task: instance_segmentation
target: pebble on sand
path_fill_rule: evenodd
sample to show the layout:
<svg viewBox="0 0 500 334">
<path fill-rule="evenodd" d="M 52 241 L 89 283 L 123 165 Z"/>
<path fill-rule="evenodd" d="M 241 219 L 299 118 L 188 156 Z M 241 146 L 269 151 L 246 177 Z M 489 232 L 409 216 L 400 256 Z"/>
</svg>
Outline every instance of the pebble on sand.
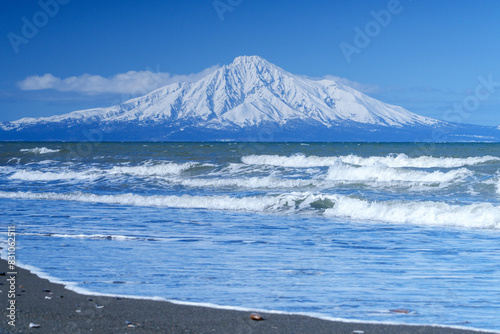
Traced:
<svg viewBox="0 0 500 334">
<path fill-rule="evenodd" d="M 137 326 L 135 325 L 130 321 L 126 320 L 128 321 L 125 321 L 125 324 L 128 325 L 126 326 L 130 328 L 134 328 Z"/>
<path fill-rule="evenodd" d="M 256 313 L 251 313 L 250 315 L 250 319 L 257 321 L 259 321 L 263 320 L 262 316 Z"/>
</svg>

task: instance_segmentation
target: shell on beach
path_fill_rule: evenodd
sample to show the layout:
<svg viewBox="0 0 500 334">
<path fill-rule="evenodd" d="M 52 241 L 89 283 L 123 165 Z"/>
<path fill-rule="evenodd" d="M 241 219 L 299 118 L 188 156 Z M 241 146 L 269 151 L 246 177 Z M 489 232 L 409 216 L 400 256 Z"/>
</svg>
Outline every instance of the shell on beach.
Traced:
<svg viewBox="0 0 500 334">
<path fill-rule="evenodd" d="M 250 315 L 250 319 L 257 321 L 259 321 L 263 320 L 262 316 L 256 313 L 251 313 Z"/>
</svg>

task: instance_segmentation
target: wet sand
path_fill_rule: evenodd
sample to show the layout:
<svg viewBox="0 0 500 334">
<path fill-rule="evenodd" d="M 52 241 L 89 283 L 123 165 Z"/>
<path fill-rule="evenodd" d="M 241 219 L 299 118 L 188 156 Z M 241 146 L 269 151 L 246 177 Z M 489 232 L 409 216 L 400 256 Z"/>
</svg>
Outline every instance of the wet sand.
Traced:
<svg viewBox="0 0 500 334">
<path fill-rule="evenodd" d="M 35 275 L 24 269 L 17 268 L 16 285 L 16 310 L 15 327 L 8 325 L 9 287 L 7 262 L 0 258 L 0 300 L 1 304 L 0 333 L 192 333 L 226 333 L 230 334 L 273 333 L 301 333 L 392 334 L 410 334 L 414 333 L 437 334 L 467 334 L 488 333 L 451 328 L 420 326 L 370 324 L 329 321 L 306 316 L 277 314 L 258 312 L 264 320 L 256 321 L 250 318 L 251 312 L 217 309 L 205 307 L 182 305 L 161 301 L 82 295 L 69 290 L 62 285 L 52 283 Z M 30 324 L 40 325 L 38 328 L 30 328 Z"/>
</svg>

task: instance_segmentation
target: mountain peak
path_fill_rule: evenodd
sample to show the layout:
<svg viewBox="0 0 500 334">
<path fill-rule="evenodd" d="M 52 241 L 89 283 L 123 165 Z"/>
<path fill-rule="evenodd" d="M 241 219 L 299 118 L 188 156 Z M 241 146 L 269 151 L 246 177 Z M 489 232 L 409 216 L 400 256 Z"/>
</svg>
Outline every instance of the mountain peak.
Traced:
<svg viewBox="0 0 500 334">
<path fill-rule="evenodd" d="M 11 131 L 28 131 L 41 127 L 48 132 L 56 126 L 60 127 L 62 132 L 85 128 L 105 128 L 118 134 L 120 129 L 130 128 L 137 131 L 150 127 L 159 133 L 161 138 L 167 139 L 180 138 L 191 133 L 197 138 L 199 132 L 211 133 L 212 138 L 223 138 L 225 132 L 229 131 L 235 135 L 261 128 L 274 128 L 289 134 L 290 138 L 297 139 L 295 132 L 302 132 L 309 128 L 307 138 L 311 139 L 315 138 L 324 139 L 320 132 L 331 135 L 332 131 L 353 131 L 362 127 L 376 131 L 383 127 L 388 130 L 409 127 L 433 126 L 441 124 L 439 121 L 416 115 L 403 108 L 383 103 L 347 86 L 339 85 L 330 80 L 313 80 L 290 73 L 256 55 L 236 57 L 232 63 L 224 66 L 196 82 L 177 83 L 165 86 L 145 95 L 108 108 L 99 108 L 77 111 L 64 115 L 35 119 L 26 119 L 0 124 L 0 130 Z"/>
<path fill-rule="evenodd" d="M 240 64 L 252 64 L 261 63 L 271 64 L 261 57 L 256 55 L 248 56 L 242 55 L 244 56 L 239 56 L 234 59 L 232 63 L 233 64 L 235 65 Z"/>
<path fill-rule="evenodd" d="M 245 72 L 256 72 L 254 71 L 260 72 L 265 69 L 266 70 L 278 71 L 283 72 L 283 70 L 277 66 L 258 56 L 254 55 L 250 56 L 240 56 L 235 58 L 231 64 L 224 66 L 226 68 L 239 69 Z"/>
</svg>

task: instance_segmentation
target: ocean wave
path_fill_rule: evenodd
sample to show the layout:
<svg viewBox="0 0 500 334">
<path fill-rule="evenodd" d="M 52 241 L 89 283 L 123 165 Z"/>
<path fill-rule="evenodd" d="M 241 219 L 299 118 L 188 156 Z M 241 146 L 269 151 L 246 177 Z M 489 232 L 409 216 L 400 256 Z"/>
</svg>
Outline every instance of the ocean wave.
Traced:
<svg viewBox="0 0 500 334">
<path fill-rule="evenodd" d="M 360 220 L 365 220 L 404 224 L 408 223 L 413 224 L 439 226 L 448 226 L 472 228 L 500 229 L 500 207 L 489 203 L 480 203 L 464 205 L 456 205 L 443 202 L 425 201 L 371 201 L 343 196 L 338 197 L 333 207 L 325 210 L 324 215 L 328 217 L 345 218 Z"/>
<path fill-rule="evenodd" d="M 170 182 L 187 187 L 212 187 L 216 188 L 229 187 L 234 187 L 250 189 L 262 189 L 285 188 L 297 188 L 311 186 L 317 186 L 318 182 L 312 179 L 286 179 L 269 176 L 267 177 L 232 178 L 204 178 L 182 179 L 171 179 Z"/>
<path fill-rule="evenodd" d="M 176 178 L 164 179 L 171 184 L 181 185 L 185 187 L 200 188 L 206 187 L 219 188 L 229 187 L 247 189 L 303 188 L 308 187 L 323 188 L 348 183 L 362 183 L 368 186 L 383 187 L 405 187 L 409 186 L 416 187 L 423 185 L 436 184 L 444 184 L 463 181 L 468 177 L 473 175 L 473 172 L 465 168 L 443 172 L 438 171 L 430 172 L 390 168 L 383 165 L 375 166 L 355 167 L 350 165 L 337 162 L 334 166 L 330 167 L 326 174 L 318 175 L 312 178 L 287 178 L 270 176 L 260 177 L 222 178 L 218 177 L 206 178 L 190 178 L 186 179 Z"/>
<path fill-rule="evenodd" d="M 463 179 L 474 174 L 473 172 L 465 168 L 443 172 L 439 171 L 429 172 L 396 168 L 392 168 L 381 164 L 377 165 L 356 167 L 343 163 L 337 162 L 329 168 L 326 178 L 327 180 L 357 182 L 408 182 L 431 183 L 445 183 Z"/>
<path fill-rule="evenodd" d="M 281 167 L 293 167 L 297 168 L 330 166 L 342 160 L 338 157 L 326 157 L 310 156 L 306 156 L 302 154 L 296 154 L 291 156 L 267 155 L 251 155 L 242 157 L 241 160 L 244 164 L 253 165 L 269 165 Z"/>
<path fill-rule="evenodd" d="M 120 235 L 111 235 L 93 234 L 87 235 L 89 234 L 70 234 L 48 233 L 19 233 L 20 235 L 35 236 L 49 237 L 62 238 L 85 239 L 104 240 L 126 241 L 149 240 L 154 240 L 151 238 L 139 237 L 135 237 Z"/>
<path fill-rule="evenodd" d="M 133 194 L 111 195 L 100 195 L 85 193 L 60 193 L 0 192 L 0 198 L 43 200 L 73 201 L 91 203 L 101 203 L 121 205 L 146 206 L 178 208 L 195 208 L 199 209 L 280 213 L 297 213 L 314 212 L 321 213 L 328 217 L 355 220 L 375 221 L 402 224 L 414 224 L 434 226 L 449 226 L 471 228 L 500 229 L 500 207 L 489 203 L 478 203 L 462 205 L 431 201 L 404 201 L 398 200 L 374 201 L 337 194 L 315 194 L 308 192 L 295 192 L 276 195 L 271 195 L 240 197 L 234 197 L 222 195 L 210 196 L 145 196 Z"/>
<path fill-rule="evenodd" d="M 69 180 L 74 180 L 76 179 L 85 180 L 96 179 L 101 175 L 91 172 L 74 172 L 70 171 L 56 172 L 49 172 L 26 170 L 21 170 L 16 172 L 8 177 L 9 179 L 13 179 L 25 181 L 46 181 Z"/>
<path fill-rule="evenodd" d="M 298 193 L 294 192 L 286 194 L 266 196 L 233 197 L 225 195 L 207 196 L 193 196 L 189 195 L 175 196 L 174 195 L 166 196 L 155 195 L 151 196 L 143 196 L 130 193 L 118 195 L 99 195 L 88 193 L 58 193 L 48 192 L 44 193 L 22 192 L 0 192 L 0 198 L 43 200 L 50 200 L 73 201 L 91 203 L 100 203 L 124 205 L 161 207 L 182 208 L 193 208 L 206 209 L 262 212 L 269 211 L 281 211 L 328 207 L 334 203 L 325 195 L 316 195 L 307 192 L 303 193 Z"/>
<path fill-rule="evenodd" d="M 9 174 L 15 172 L 17 169 L 15 167 L 7 166 L 0 166 L 0 173 L 3 174 Z"/>
<path fill-rule="evenodd" d="M 193 208 L 212 209 L 235 210 L 263 211 L 275 202 L 269 198 L 259 198 L 255 197 L 249 198 L 235 198 L 228 196 L 192 196 L 188 195 L 176 196 L 143 196 L 129 193 L 118 195 L 100 195 L 85 193 L 70 193 L 66 194 L 49 192 L 45 193 L 19 192 L 0 192 L 0 197 L 4 198 L 21 199 L 48 200 L 76 201 L 79 202 L 116 204 L 140 206 L 172 207 L 177 208 Z"/>
<path fill-rule="evenodd" d="M 61 151 L 58 149 L 49 149 L 45 147 L 40 147 L 42 148 L 37 147 L 36 148 L 28 149 L 21 149 L 20 152 L 25 152 L 39 154 L 56 153 Z"/>
<path fill-rule="evenodd" d="M 7 162 L 7 164 L 10 164 L 12 162 L 15 164 L 19 164 L 21 160 L 21 158 L 13 157 L 14 158 L 10 158 Z"/>
<path fill-rule="evenodd" d="M 490 186 L 494 188 L 494 192 L 499 195 L 500 195 L 500 171 L 498 171 L 494 176 L 488 177 L 487 177 L 481 181 L 482 184 Z"/>
<path fill-rule="evenodd" d="M 106 170 L 106 173 L 113 175 L 120 174 L 126 174 L 138 176 L 159 176 L 175 174 L 179 174 L 184 171 L 196 166 L 200 166 L 201 164 L 192 162 L 180 163 L 167 162 L 153 165 L 148 164 L 136 166 L 116 166 L 109 170 Z"/>
<path fill-rule="evenodd" d="M 176 163 L 163 163 L 154 165 L 124 166 L 116 166 L 110 169 L 101 169 L 93 168 L 82 171 L 70 171 L 66 170 L 60 171 L 43 171 L 22 169 L 24 170 L 18 170 L 8 177 L 14 179 L 28 181 L 44 181 L 67 180 L 90 180 L 106 176 L 119 176 L 123 175 L 144 176 L 163 176 L 180 174 L 184 171 L 196 166 L 204 166 L 200 164 L 188 162 L 180 164 Z"/>
<path fill-rule="evenodd" d="M 495 161 L 500 161 L 500 157 L 488 156 L 471 157 L 463 158 L 422 156 L 413 158 L 401 153 L 396 155 L 362 157 L 355 155 L 325 157 L 311 156 L 306 156 L 302 154 L 298 154 L 290 156 L 268 155 L 251 155 L 242 157 L 242 162 L 246 164 L 257 165 L 270 165 L 284 167 L 293 167 L 297 168 L 312 167 L 320 167 L 331 166 L 339 162 L 362 166 L 371 166 L 383 164 L 389 167 L 438 168 L 454 168 L 485 163 Z"/>
<path fill-rule="evenodd" d="M 355 155 L 351 155 L 340 157 L 343 162 L 357 165 L 366 166 L 380 164 L 384 164 L 390 167 L 430 168 L 453 168 L 476 165 L 496 161 L 500 161 L 500 157 L 488 156 L 482 156 L 462 158 L 444 157 L 421 156 L 410 158 L 406 154 L 402 154 L 384 156 L 380 157 L 374 156 L 366 158 L 360 157 Z"/>
</svg>

